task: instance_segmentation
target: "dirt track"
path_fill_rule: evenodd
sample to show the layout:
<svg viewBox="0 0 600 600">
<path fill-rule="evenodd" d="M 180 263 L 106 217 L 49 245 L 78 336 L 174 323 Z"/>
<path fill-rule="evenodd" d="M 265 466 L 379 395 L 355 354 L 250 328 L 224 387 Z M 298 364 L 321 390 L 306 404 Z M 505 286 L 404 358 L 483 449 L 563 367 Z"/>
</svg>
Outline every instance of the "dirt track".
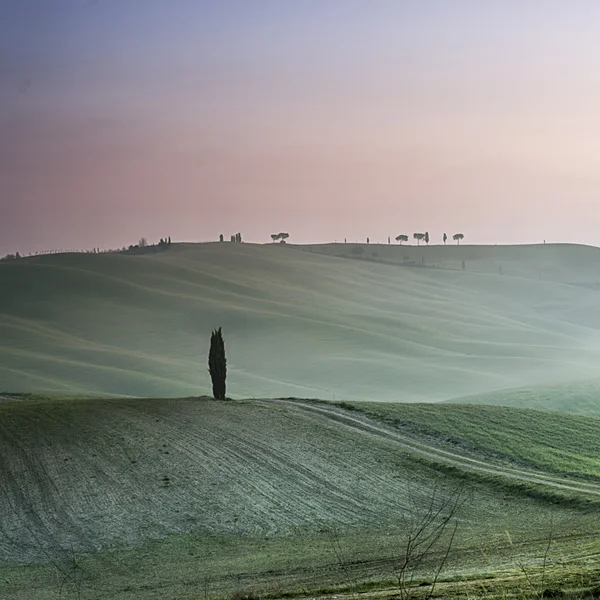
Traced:
<svg viewBox="0 0 600 600">
<path fill-rule="evenodd" d="M 127 558 L 147 570 L 139 582 L 141 598 L 145 596 L 148 577 L 157 591 L 168 585 L 161 577 L 167 570 L 175 582 L 198 581 L 198 565 L 209 571 L 213 588 L 231 592 L 232 586 L 260 587 L 274 582 L 284 590 L 298 585 L 318 587 L 324 581 L 343 582 L 347 576 L 331 546 L 339 532 L 345 560 L 360 577 L 388 576 L 395 543 L 414 507 L 436 494 L 456 488 L 457 477 L 438 468 L 440 463 L 503 480 L 535 484 L 551 491 L 568 491 L 597 499 L 600 486 L 494 463 L 436 447 L 355 412 L 332 405 L 289 399 L 218 402 L 206 399 L 176 399 L 33 400 L 0 404 L 0 564 L 9 567 L 19 562 L 67 562 L 71 552 L 90 552 L 98 558 L 98 585 L 103 591 L 115 571 L 122 574 L 113 591 L 130 586 L 131 570 L 116 560 L 105 564 L 106 552 L 96 556 L 93 551 L 125 547 Z M 507 560 L 506 530 L 520 544 L 540 545 L 553 518 L 556 535 L 581 535 L 595 517 L 587 512 L 537 501 L 515 488 L 507 489 L 474 477 L 460 522 L 460 561 L 479 568 L 482 542 Z"/>
<path fill-rule="evenodd" d="M 600 485 L 488 462 L 433 446 L 422 440 L 411 438 L 379 422 L 338 407 L 297 400 L 251 400 L 221 403 L 203 399 L 142 399 L 82 400 L 2 403 L 0 418 L 0 560 L 41 560 L 71 548 L 91 551 L 119 543 L 134 545 L 175 533 L 195 532 L 206 535 L 261 538 L 318 534 L 335 529 L 387 532 L 418 499 L 429 498 L 440 485 L 454 485 L 455 478 L 426 465 L 443 463 L 466 471 L 544 487 L 548 490 L 572 492 L 596 499 L 600 494 Z M 544 508 L 516 490 L 504 492 L 488 485 L 472 486 L 476 496 L 465 529 L 491 528 L 499 520 L 498 530 L 505 531 L 504 517 L 533 528 L 543 526 Z M 423 464 L 412 459 L 416 456 L 424 458 Z"/>
<path fill-rule="evenodd" d="M 35 560 L 71 547 L 92 550 L 117 541 L 135 544 L 171 533 L 194 531 L 212 535 L 255 536 L 292 535 L 299 531 L 313 532 L 328 527 L 382 527 L 393 520 L 406 500 L 406 481 L 416 476 L 389 441 L 381 437 L 357 437 L 355 431 L 329 419 L 314 420 L 314 413 L 291 406 L 265 405 L 259 402 L 225 403 L 196 399 L 156 400 L 108 400 L 3 404 L 0 419 L 0 477 L 3 483 L 0 493 L 0 559 Z M 426 494 L 432 484 L 423 473 L 422 493 Z"/>
<path fill-rule="evenodd" d="M 428 459 L 443 462 L 462 469 L 494 476 L 499 476 L 518 481 L 544 485 L 552 488 L 600 496 L 600 484 L 578 482 L 574 480 L 533 471 L 529 471 L 495 464 L 479 460 L 463 455 L 419 442 L 410 437 L 380 423 L 363 416 L 359 416 L 355 413 L 351 414 L 340 408 L 293 400 L 269 400 L 268 404 L 277 403 L 310 413 L 320 418 L 327 419 L 348 428 L 364 434 L 393 440 L 401 447 L 406 450 Z"/>
</svg>

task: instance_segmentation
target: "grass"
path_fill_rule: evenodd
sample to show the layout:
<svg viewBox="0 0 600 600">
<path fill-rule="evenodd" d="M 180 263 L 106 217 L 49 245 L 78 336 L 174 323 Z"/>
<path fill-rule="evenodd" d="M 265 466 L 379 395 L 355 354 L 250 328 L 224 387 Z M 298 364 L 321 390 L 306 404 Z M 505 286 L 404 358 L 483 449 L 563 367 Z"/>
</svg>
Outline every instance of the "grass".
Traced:
<svg viewBox="0 0 600 600">
<path fill-rule="evenodd" d="M 0 596 L 9 600 L 57 598 L 57 577 L 75 567 L 81 575 L 82 597 L 139 600 L 150 598 L 209 599 L 256 596 L 262 598 L 325 595 L 392 597 L 393 562 L 405 540 L 407 520 L 434 495 L 461 489 L 465 495 L 456 542 L 439 588 L 440 596 L 540 597 L 543 590 L 531 586 L 549 549 L 545 586 L 574 597 L 595 590 L 599 555 L 600 447 L 597 434 L 600 414 L 596 373 L 600 358 L 596 283 L 600 280 L 599 249 L 578 246 L 438 247 L 363 246 L 362 259 L 350 254 L 351 245 L 293 247 L 288 245 L 207 244 L 175 246 L 157 255 L 54 255 L 0 264 L 0 318 Z M 206 365 L 210 330 L 222 325 L 228 357 L 228 388 L 238 400 L 220 403 L 198 396 L 211 390 Z M 325 398 L 341 402 L 264 399 L 273 397 Z M 532 409 L 572 410 L 576 416 Z"/>
<path fill-rule="evenodd" d="M 573 381 L 552 385 L 541 385 L 502 390 L 490 393 L 465 396 L 465 397 L 453 399 L 452 403 L 477 404 L 486 404 L 559 411 L 576 414 L 600 416 L 600 379 L 591 379 L 589 380 Z"/>
<path fill-rule="evenodd" d="M 597 281 L 595 248 L 563 246 L 529 247 L 377 247 L 378 256 L 401 261 L 397 265 L 344 259 L 319 253 L 348 248 L 216 243 L 172 246 L 168 252 L 149 255 L 53 255 L 0 263 L 0 288 L 11 292 L 0 296 L 0 391 L 101 395 L 177 397 L 209 392 L 210 386 L 206 365 L 210 333 L 214 327 L 223 326 L 229 366 L 228 388 L 234 396 L 268 397 L 277 396 L 318 397 L 331 400 L 433 401 L 521 386 L 594 377 L 600 360 L 596 290 L 564 284 L 570 271 L 573 280 Z M 406 253 L 425 253 L 444 268 L 421 269 L 398 266 Z M 501 275 L 485 266 L 489 260 L 509 260 L 519 273 Z M 458 252 L 467 257 L 471 270 L 457 271 L 444 261 L 455 261 Z M 558 263 L 552 279 L 539 281 L 538 265 Z"/>
<path fill-rule="evenodd" d="M 600 418 L 594 417 L 500 406 L 435 404 L 343 403 L 342 405 L 389 424 L 401 431 L 438 445 L 492 461 L 502 462 L 534 470 L 600 481 Z"/>
<path fill-rule="evenodd" d="M 295 247 L 321 254 L 408 266 L 461 270 L 464 259 L 466 271 L 483 274 L 499 275 L 501 266 L 503 276 L 569 283 L 578 285 L 585 284 L 592 285 L 600 281 L 599 248 L 574 244 L 551 244 L 495 245 L 449 244 L 445 246 L 436 244 L 427 245 L 369 244 L 351 242 L 347 244 L 319 244 Z"/>
<path fill-rule="evenodd" d="M 237 591 L 275 597 L 330 590 L 381 588 L 392 576 L 392 561 L 404 534 L 404 519 L 422 502 L 467 480 L 468 498 L 460 517 L 459 535 L 445 577 L 470 577 L 479 572 L 513 566 L 515 553 L 529 563 L 537 561 L 552 523 L 554 539 L 553 556 L 579 561 L 585 544 L 587 555 L 596 551 L 596 515 L 575 502 L 556 503 L 557 492 L 548 487 L 546 496 L 533 496 L 507 475 L 502 489 L 492 477 L 478 475 L 425 458 L 385 435 L 351 426 L 338 418 L 311 410 L 315 403 L 252 400 L 220 402 L 204 399 L 81 399 L 52 395 L 44 397 L 26 396 L 0 403 L 0 458 L 4 484 L 0 496 L 0 573 L 4 581 L 3 598 L 35 597 L 41 599 L 56 597 L 56 566 L 67 570 L 74 554 L 83 575 L 84 597 L 136 598 L 202 598 L 207 584 L 209 598 L 226 597 Z M 579 431 L 583 441 L 588 434 L 587 424 L 597 420 L 573 417 L 573 431 L 557 447 L 571 453 Z M 359 410 L 375 410 L 375 419 L 395 419 L 397 405 L 365 403 L 342 415 L 359 415 Z M 440 422 L 455 421 L 457 434 L 463 407 L 438 405 Z M 423 429 L 428 406 L 406 406 Z M 410 432 L 427 448 L 435 441 L 429 433 Z M 539 429 L 550 428 L 552 413 L 540 413 Z M 509 417 L 495 425 L 497 433 L 514 425 Z M 492 465 L 495 459 L 482 447 L 478 457 Z M 518 422 L 524 412 L 510 409 Z"/>
</svg>

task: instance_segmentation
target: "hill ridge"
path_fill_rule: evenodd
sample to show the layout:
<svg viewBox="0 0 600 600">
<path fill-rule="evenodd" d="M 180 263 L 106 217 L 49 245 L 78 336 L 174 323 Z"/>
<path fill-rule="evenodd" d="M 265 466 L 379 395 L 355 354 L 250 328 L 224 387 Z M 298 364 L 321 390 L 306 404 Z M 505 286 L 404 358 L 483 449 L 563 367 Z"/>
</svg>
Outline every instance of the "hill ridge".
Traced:
<svg viewBox="0 0 600 600">
<path fill-rule="evenodd" d="M 48 391 L 137 396 L 182 396 L 209 391 L 210 385 L 204 364 L 210 330 L 222 325 L 230 364 L 230 392 L 236 396 L 319 396 L 329 399 L 405 401 L 436 401 L 511 387 L 592 377 L 600 357 L 600 313 L 595 290 L 568 286 L 558 281 L 570 257 L 558 262 L 550 280 L 539 281 L 535 259 L 515 260 L 524 277 L 510 277 L 487 271 L 489 262 L 467 263 L 467 270 L 412 269 L 362 260 L 345 260 L 289 245 L 213 244 L 174 246 L 166 253 L 143 255 L 55 255 L 0 262 L 0 287 L 11 292 L 0 297 L 0 389 L 9 392 L 41 392 Z M 405 252 L 447 253 L 448 249 L 390 246 L 374 251 L 392 253 L 402 261 Z M 593 280 L 596 271 L 587 258 L 575 271 Z M 351 252 L 352 244 L 331 246 L 338 251 Z"/>
</svg>

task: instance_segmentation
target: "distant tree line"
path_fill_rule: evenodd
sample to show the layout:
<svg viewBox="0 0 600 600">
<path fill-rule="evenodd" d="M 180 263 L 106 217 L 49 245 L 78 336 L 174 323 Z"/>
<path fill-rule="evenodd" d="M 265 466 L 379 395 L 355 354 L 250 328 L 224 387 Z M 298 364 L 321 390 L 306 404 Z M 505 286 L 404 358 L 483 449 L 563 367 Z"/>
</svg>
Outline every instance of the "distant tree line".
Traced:
<svg viewBox="0 0 600 600">
<path fill-rule="evenodd" d="M 17 260 L 21 258 L 22 258 L 19 252 L 17 252 L 13 254 L 8 254 L 6 255 L 1 259 L 0 260 L 6 260 L 8 261 L 13 260 Z"/>
<path fill-rule="evenodd" d="M 166 250 L 172 245 L 171 236 L 160 239 L 158 243 L 150 245 L 145 237 L 140 238 L 137 244 L 132 244 L 115 249 L 102 249 L 98 247 L 91 249 L 57 249 L 45 251 L 40 251 L 28 254 L 29 257 L 34 256 L 70 253 L 91 253 L 95 254 L 104 253 L 114 253 L 137 254 L 158 252 Z M 429 245 L 430 238 L 429 233 L 416 232 L 411 235 L 417 242 L 418 246 L 422 240 Z M 290 236 L 288 232 L 281 232 L 270 235 L 273 243 L 279 240 L 283 245 Z M 16 260 L 25 257 L 18 252 L 6 254 L 1 260 L 5 261 Z M 230 236 L 231 243 L 242 243 L 242 233 L 235 233 Z M 406 234 L 400 234 L 393 239 L 401 244 L 409 241 L 409 236 Z M 459 246 L 464 237 L 464 233 L 456 233 L 451 237 Z M 448 237 L 445 232 L 443 235 L 443 243 L 446 244 Z M 220 243 L 224 241 L 224 235 L 220 233 L 219 238 Z M 392 241 L 388 236 L 388 244 Z M 366 238 L 368 243 L 370 243 L 370 238 Z M 346 237 L 343 243 L 347 243 Z"/>
<path fill-rule="evenodd" d="M 418 232 L 413 233 L 413 239 L 417 240 L 417 244 L 418 246 L 422 240 L 428 245 L 430 240 L 429 232 L 422 233 Z M 405 234 L 401 234 L 397 236 L 396 235 L 395 240 L 401 244 L 409 240 L 409 236 Z M 460 240 L 464 239 L 464 234 L 460 233 L 453 234 L 453 238 L 459 245 Z M 443 235 L 443 243 L 446 244 L 448 237 L 445 232 Z M 390 240 L 388 237 L 388 244 Z"/>
<path fill-rule="evenodd" d="M 429 232 L 416 232 L 412 234 L 412 238 L 417 241 L 417 245 L 420 245 L 420 242 L 424 241 L 428 246 L 430 239 Z M 409 241 L 409 236 L 406 234 L 400 234 L 393 239 L 401 244 Z M 453 240 L 460 244 L 460 241 L 464 239 L 464 234 L 460 233 L 453 234 Z M 448 237 L 445 232 L 443 235 L 443 243 L 446 244 Z M 278 240 L 277 236 L 283 234 L 275 234 L 271 236 L 274 242 L 277 238 Z M 391 237 L 388 237 L 388 244 L 391 243 Z M 347 239 L 345 238 L 343 243 L 347 243 Z M 370 242 L 370 238 L 366 238 L 368 243 Z"/>
<path fill-rule="evenodd" d="M 33 253 L 29 253 L 27 257 L 41 256 L 61 254 L 71 254 L 75 253 L 82 254 L 105 254 L 128 253 L 151 253 L 166 250 L 172 245 L 171 236 L 159 239 L 161 240 L 155 244 L 149 244 L 146 237 L 141 237 L 137 244 L 133 244 L 114 249 L 103 249 L 96 247 L 89 249 L 57 249 L 41 251 L 37 251 Z M 26 257 L 18 252 L 4 255 L 0 260 L 16 260 Z"/>
<path fill-rule="evenodd" d="M 126 250 L 126 246 L 121 249 L 102 249 L 98 248 L 88 249 L 57 249 L 31 252 L 26 255 L 21 254 L 18 252 L 14 253 L 10 253 L 0 258 L 0 261 L 6 260 L 7 261 L 20 259 L 29 257 L 53 255 L 64 254 L 86 254 L 109 253 L 118 253 Z"/>
<path fill-rule="evenodd" d="M 242 237 L 241 233 L 235 233 L 237 234 L 232 234 L 230 237 L 230 242 L 233 243 L 242 243 Z M 224 242 L 224 235 L 221 233 L 219 236 L 219 240 L 220 242 Z"/>
<path fill-rule="evenodd" d="M 153 253 L 167 250 L 172 245 L 171 236 L 164 238 L 160 238 L 159 242 L 155 244 L 149 244 L 146 237 L 141 237 L 137 244 L 132 244 L 125 248 L 125 247 L 119 252 L 127 254 L 138 254 Z"/>
</svg>

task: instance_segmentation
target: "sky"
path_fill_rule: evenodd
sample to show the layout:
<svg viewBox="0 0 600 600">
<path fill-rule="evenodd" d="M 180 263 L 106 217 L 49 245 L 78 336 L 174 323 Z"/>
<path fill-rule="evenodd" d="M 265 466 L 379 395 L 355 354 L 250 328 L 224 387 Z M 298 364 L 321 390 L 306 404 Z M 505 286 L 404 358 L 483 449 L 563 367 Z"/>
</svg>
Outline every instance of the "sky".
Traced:
<svg viewBox="0 0 600 600">
<path fill-rule="evenodd" d="M 401 233 L 429 231 L 433 243 L 439 243 L 443 234 L 465 233 L 464 243 L 574 242 L 600 245 L 600 3 L 595 0 L 292 0 L 1 0 L 0 5 L 0 255 L 59 249 L 114 248 L 135 243 L 142 235 L 152 242 L 170 235 L 174 241 L 208 241 L 240 231 L 247 242 L 269 242 L 271 233 L 290 232 L 289 242 L 306 243 L 338 240 L 382 242 Z"/>
</svg>

